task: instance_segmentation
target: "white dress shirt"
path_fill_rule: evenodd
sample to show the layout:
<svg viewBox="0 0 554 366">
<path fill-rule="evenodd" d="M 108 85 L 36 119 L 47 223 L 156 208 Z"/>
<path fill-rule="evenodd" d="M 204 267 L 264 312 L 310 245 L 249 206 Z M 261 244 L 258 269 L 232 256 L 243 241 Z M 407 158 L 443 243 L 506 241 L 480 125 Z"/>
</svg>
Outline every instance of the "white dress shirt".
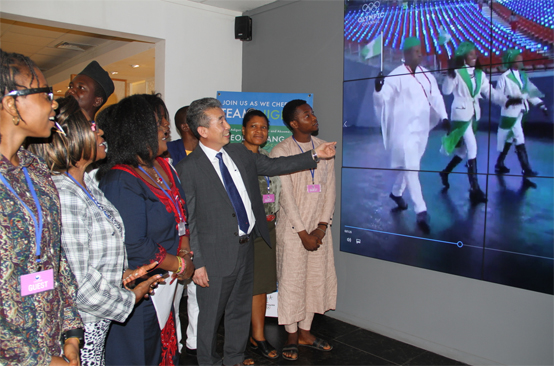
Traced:
<svg viewBox="0 0 554 366">
<path fill-rule="evenodd" d="M 210 148 L 199 142 L 199 145 L 207 156 L 212 164 L 224 187 L 225 186 L 219 166 L 219 159 L 215 156 L 221 151 L 223 160 L 227 168 L 243 202 L 247 215 L 249 223 L 248 233 L 244 233 L 240 228 L 238 229 L 240 235 L 250 234 L 255 224 L 255 218 L 250 199 L 241 175 L 236 165 L 224 149 L 217 151 Z"/>
</svg>

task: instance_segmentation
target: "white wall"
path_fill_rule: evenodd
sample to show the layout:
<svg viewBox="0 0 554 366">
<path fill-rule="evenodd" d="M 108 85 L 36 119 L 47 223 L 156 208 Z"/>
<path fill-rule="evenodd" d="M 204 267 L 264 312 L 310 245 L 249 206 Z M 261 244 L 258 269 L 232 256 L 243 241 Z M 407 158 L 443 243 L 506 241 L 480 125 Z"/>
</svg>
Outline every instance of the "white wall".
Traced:
<svg viewBox="0 0 554 366">
<path fill-rule="evenodd" d="M 147 41 L 156 43 L 156 91 L 162 93 L 171 115 L 179 108 L 196 99 L 207 96 L 215 97 L 218 90 L 241 91 L 242 42 L 234 39 L 234 18 L 241 13 L 211 7 L 184 0 L 167 1 L 161 0 L 130 1 L 124 0 L 67 0 L 63 1 L 1 0 L 0 5 L 1 16 L 6 18 L 40 24 Z"/>
<path fill-rule="evenodd" d="M 553 365 L 553 335 L 554 317 L 553 297 L 548 295 L 346 253 L 339 251 L 340 190 L 341 156 L 343 17 L 344 6 L 341 0 L 325 1 L 304 0 L 295 2 L 283 1 L 246 13 L 253 18 L 253 41 L 244 43 L 243 64 L 243 91 L 260 92 L 314 92 L 314 108 L 320 124 L 320 135 L 324 140 L 339 140 L 336 169 L 338 190 L 333 231 L 337 274 L 339 280 L 337 309 L 329 315 L 359 326 L 469 364 Z"/>
</svg>

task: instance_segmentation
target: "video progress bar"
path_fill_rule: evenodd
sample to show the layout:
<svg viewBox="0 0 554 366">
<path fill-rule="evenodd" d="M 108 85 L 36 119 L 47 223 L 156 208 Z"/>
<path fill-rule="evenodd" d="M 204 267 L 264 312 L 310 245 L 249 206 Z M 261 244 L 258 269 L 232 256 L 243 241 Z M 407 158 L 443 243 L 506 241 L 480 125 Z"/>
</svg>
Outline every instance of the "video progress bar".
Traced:
<svg viewBox="0 0 554 366">
<path fill-rule="evenodd" d="M 362 230 L 375 232 L 380 233 L 411 238 L 442 243 L 453 245 L 455 245 L 459 248 L 461 248 L 465 245 L 462 241 L 454 242 L 445 241 L 441 240 L 425 238 L 420 237 L 402 234 L 383 231 L 376 230 L 351 226 L 345 225 L 345 228 L 352 228 Z"/>
</svg>

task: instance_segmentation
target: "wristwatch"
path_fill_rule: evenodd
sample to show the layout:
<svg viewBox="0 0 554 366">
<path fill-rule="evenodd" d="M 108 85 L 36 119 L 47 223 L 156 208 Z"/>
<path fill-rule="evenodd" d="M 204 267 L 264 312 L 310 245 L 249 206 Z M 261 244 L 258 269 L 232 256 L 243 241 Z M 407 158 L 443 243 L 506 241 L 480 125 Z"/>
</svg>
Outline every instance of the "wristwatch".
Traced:
<svg viewBox="0 0 554 366">
<path fill-rule="evenodd" d="M 319 163 L 320 159 L 318 156 L 316 151 L 314 150 L 312 150 L 312 156 L 313 160 L 317 163 Z"/>
<path fill-rule="evenodd" d="M 78 329 L 72 329 L 62 333 L 61 340 L 62 346 L 62 348 L 65 343 L 66 340 L 72 338 L 77 338 L 79 341 L 79 348 L 82 348 L 84 344 L 84 329 L 80 328 L 76 328 Z"/>
</svg>

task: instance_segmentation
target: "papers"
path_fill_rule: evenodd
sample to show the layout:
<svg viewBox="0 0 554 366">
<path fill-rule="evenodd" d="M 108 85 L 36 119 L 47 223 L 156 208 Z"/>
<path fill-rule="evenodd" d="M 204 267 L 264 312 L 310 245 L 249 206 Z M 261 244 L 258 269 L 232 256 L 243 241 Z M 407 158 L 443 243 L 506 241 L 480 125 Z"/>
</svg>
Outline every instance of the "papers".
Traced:
<svg viewBox="0 0 554 366">
<path fill-rule="evenodd" d="M 171 312 L 175 298 L 178 282 L 176 279 L 171 285 L 170 283 L 172 279 L 171 276 L 174 272 L 169 272 L 169 276 L 166 280 L 165 284 L 159 284 L 155 290 L 155 294 L 151 296 L 154 306 L 156 310 L 158 320 L 161 330 L 163 330 Z M 178 307 L 175 311 L 178 312 Z M 180 293 L 182 294 L 182 289 Z"/>
</svg>

